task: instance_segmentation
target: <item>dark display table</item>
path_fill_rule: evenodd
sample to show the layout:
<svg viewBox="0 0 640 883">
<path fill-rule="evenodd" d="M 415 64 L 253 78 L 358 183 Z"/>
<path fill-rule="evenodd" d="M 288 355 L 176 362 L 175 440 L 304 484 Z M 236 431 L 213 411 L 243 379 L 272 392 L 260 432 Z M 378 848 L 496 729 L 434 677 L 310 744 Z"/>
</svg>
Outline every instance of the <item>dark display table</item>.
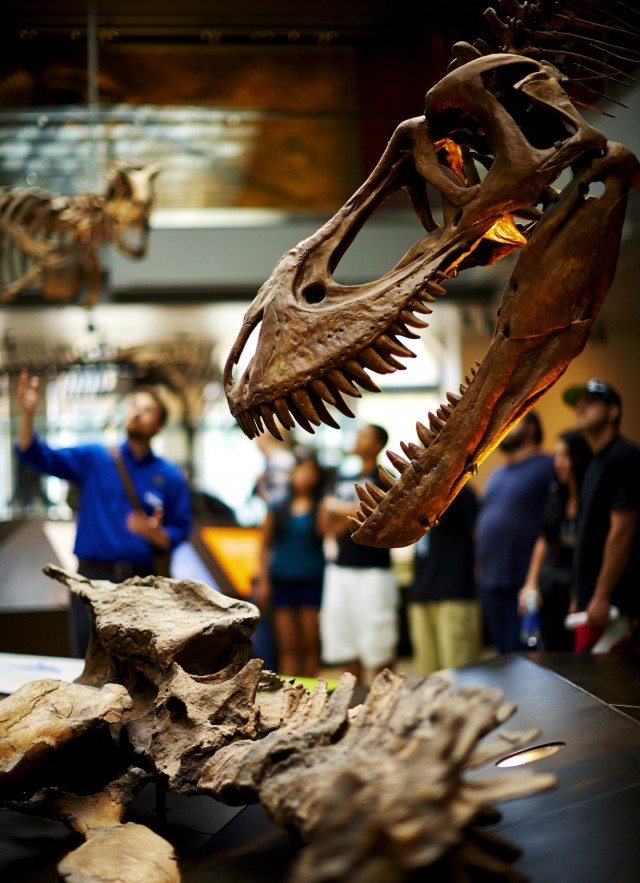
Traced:
<svg viewBox="0 0 640 883">
<path fill-rule="evenodd" d="M 640 837 L 638 833 L 640 795 L 640 660 L 611 656 L 581 657 L 570 654 L 543 654 L 526 657 L 513 654 L 455 671 L 457 682 L 499 688 L 506 699 L 515 701 L 519 707 L 506 728 L 538 727 L 543 731 L 535 743 L 561 742 L 565 745 L 556 753 L 534 762 L 528 769 L 555 772 L 559 780 L 556 789 L 497 805 L 503 817 L 492 829 L 524 850 L 514 867 L 535 883 L 626 883 L 637 880 L 640 863 Z M 266 817 L 260 806 L 230 809 L 206 797 L 182 798 L 167 794 L 167 814 L 164 823 L 157 812 L 154 790 L 150 785 L 135 801 L 129 818 L 150 825 L 176 846 L 184 882 L 215 881 L 219 883 L 269 883 L 284 880 L 295 853 L 286 834 Z M 4 881 L 56 881 L 55 864 L 67 852 L 81 841 L 61 825 L 3 810 L 0 814 L 0 879 Z"/>
</svg>

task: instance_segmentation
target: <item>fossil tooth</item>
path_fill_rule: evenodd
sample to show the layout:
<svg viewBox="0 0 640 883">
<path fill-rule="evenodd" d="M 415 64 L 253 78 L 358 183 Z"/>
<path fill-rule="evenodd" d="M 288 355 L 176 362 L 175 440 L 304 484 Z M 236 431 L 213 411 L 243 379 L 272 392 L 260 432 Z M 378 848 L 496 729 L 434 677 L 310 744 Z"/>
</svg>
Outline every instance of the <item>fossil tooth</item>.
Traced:
<svg viewBox="0 0 640 883">
<path fill-rule="evenodd" d="M 258 407 L 249 410 L 250 415 L 252 419 L 256 426 L 258 433 L 264 432 L 264 428 L 263 423 Z"/>
<path fill-rule="evenodd" d="M 415 472 L 418 473 L 422 471 L 422 467 L 418 460 L 414 459 L 411 460 L 411 465 Z"/>
<path fill-rule="evenodd" d="M 423 516 L 418 518 L 418 522 L 421 526 L 427 532 L 430 530 L 431 526 L 430 522 L 426 516 Z"/>
<path fill-rule="evenodd" d="M 443 428 L 445 424 L 435 415 L 431 412 L 428 412 L 429 419 L 431 428 L 435 428 L 435 430 L 439 432 Z"/>
<path fill-rule="evenodd" d="M 400 356 L 404 356 L 410 358 L 415 358 L 415 353 L 391 335 L 382 333 L 376 340 L 375 345 L 377 349 Z"/>
<path fill-rule="evenodd" d="M 446 393 L 446 397 L 450 404 L 454 407 L 461 401 L 461 397 L 452 392 L 448 391 Z"/>
<path fill-rule="evenodd" d="M 281 398 L 274 400 L 273 405 L 277 415 L 282 425 L 291 430 L 295 425 L 295 422 L 288 409 L 285 401 Z"/>
<path fill-rule="evenodd" d="M 371 347 L 383 360 L 395 370 L 406 370 L 407 366 L 403 363 L 397 360 L 395 356 L 388 352 L 380 352 L 375 342 Z"/>
<path fill-rule="evenodd" d="M 322 422 L 334 428 L 340 428 L 339 424 L 327 409 L 322 399 L 310 389 L 309 395 L 314 408 L 318 416 Z"/>
<path fill-rule="evenodd" d="M 365 482 L 365 486 L 369 494 L 373 499 L 376 503 L 380 503 L 384 499 L 386 495 L 384 490 L 376 485 L 371 481 L 367 479 Z"/>
<path fill-rule="evenodd" d="M 329 404 L 334 405 L 337 403 L 332 392 L 323 380 L 318 379 L 311 382 L 311 389 L 324 401 Z"/>
<path fill-rule="evenodd" d="M 367 518 L 369 516 L 374 513 L 375 507 L 375 502 L 373 508 L 367 504 L 363 500 L 361 503 L 361 510 Z"/>
<path fill-rule="evenodd" d="M 424 315 L 429 315 L 433 313 L 433 310 L 429 307 L 421 300 L 421 296 L 415 296 L 408 302 L 408 307 L 410 310 L 418 312 Z"/>
<path fill-rule="evenodd" d="M 423 329 L 428 327 L 428 323 L 422 320 L 417 318 L 410 310 L 402 310 L 399 317 L 404 323 L 410 326 Z"/>
<path fill-rule="evenodd" d="M 287 405 L 292 415 L 298 424 L 306 431 L 314 435 L 315 431 L 311 423 L 306 418 L 297 405 L 291 394 L 286 399 Z"/>
<path fill-rule="evenodd" d="M 464 396 L 464 394 L 468 388 L 468 385 L 463 383 L 461 383 L 459 387 L 459 389 L 462 397 L 463 394 Z"/>
<path fill-rule="evenodd" d="M 426 289 L 432 294 L 440 296 L 446 295 L 448 293 L 444 287 L 434 280 L 429 280 L 426 284 Z"/>
<path fill-rule="evenodd" d="M 441 420 L 445 422 L 451 414 L 452 410 L 448 407 L 444 405 L 440 405 L 437 410 L 436 414 Z"/>
<path fill-rule="evenodd" d="M 271 435 L 281 441 L 284 440 L 276 424 L 271 406 L 265 403 L 260 405 L 260 413 L 265 424 Z"/>
<path fill-rule="evenodd" d="M 359 398 L 362 394 L 357 388 L 344 374 L 340 369 L 333 369 L 327 373 L 326 377 L 333 387 L 345 394 Z"/>
<path fill-rule="evenodd" d="M 409 462 L 399 455 L 392 451 L 387 451 L 386 455 L 392 464 L 400 473 L 404 473 L 409 466 Z"/>
<path fill-rule="evenodd" d="M 414 459 L 422 453 L 424 449 L 412 442 L 405 442 L 401 441 L 400 445 L 406 457 L 410 460 Z"/>
<path fill-rule="evenodd" d="M 256 434 L 255 426 L 249 415 L 248 410 L 243 412 L 239 412 L 236 416 L 236 419 L 239 424 L 249 439 L 254 438 Z"/>
<path fill-rule="evenodd" d="M 358 510 L 356 514 L 357 519 L 362 523 L 366 520 L 366 516 L 363 511 L 359 510 Z"/>
<path fill-rule="evenodd" d="M 356 482 L 355 489 L 356 493 L 360 501 L 373 509 L 376 505 L 376 501 L 372 498 L 366 489 L 360 484 Z"/>
<path fill-rule="evenodd" d="M 425 448 L 429 446 L 435 435 L 432 431 L 419 421 L 416 424 L 416 431 L 419 439 Z"/>
<path fill-rule="evenodd" d="M 344 400 L 342 396 L 336 389 L 334 392 L 335 407 L 344 415 L 351 418 L 355 418 L 355 415 Z"/>
<path fill-rule="evenodd" d="M 352 534 L 357 530 L 358 530 L 362 522 L 355 518 L 348 516 L 347 521 L 348 528 Z M 365 521 L 364 517 L 362 520 Z"/>
<path fill-rule="evenodd" d="M 391 373 L 395 370 L 395 366 L 390 363 L 392 357 L 388 356 L 388 361 L 381 356 L 373 347 L 370 346 L 363 349 L 359 354 L 359 358 L 364 366 L 378 373 L 384 374 Z"/>
<path fill-rule="evenodd" d="M 409 329 L 407 327 L 398 317 L 396 320 L 390 324 L 387 330 L 393 334 L 395 334 L 412 339 L 419 339 L 420 335 L 415 333 Z"/>
<path fill-rule="evenodd" d="M 382 465 L 378 464 L 378 473 L 381 483 L 388 489 L 392 488 L 395 483 L 397 479 L 388 472 Z"/>
<path fill-rule="evenodd" d="M 306 419 L 315 425 L 320 425 L 322 422 L 316 411 L 307 391 L 303 387 L 290 392 L 290 398 L 296 405 Z"/>
<path fill-rule="evenodd" d="M 346 370 L 357 383 L 364 389 L 371 392 L 381 392 L 380 388 L 356 359 L 349 359 L 342 368 Z"/>
</svg>

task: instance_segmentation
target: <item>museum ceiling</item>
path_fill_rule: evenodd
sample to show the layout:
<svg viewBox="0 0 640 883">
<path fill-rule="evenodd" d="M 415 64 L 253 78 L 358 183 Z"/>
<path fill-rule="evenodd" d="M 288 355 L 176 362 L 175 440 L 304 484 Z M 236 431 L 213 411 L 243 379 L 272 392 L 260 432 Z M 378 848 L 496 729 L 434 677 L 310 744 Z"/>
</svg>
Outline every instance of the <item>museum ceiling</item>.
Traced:
<svg viewBox="0 0 640 883">
<path fill-rule="evenodd" d="M 425 91 L 441 78 L 451 59 L 451 44 L 460 39 L 473 40 L 483 29 L 482 14 L 488 0 L 457 0 L 451 3 L 391 4 L 377 0 L 334 0 L 266 3 L 255 0 L 228 2 L 145 0 L 132 2 L 74 0 L 53 4 L 44 0 L 9 0 L 0 19 L 0 186 L 38 186 L 63 195 L 98 189 L 114 159 L 163 164 L 157 183 L 155 208 L 171 211 L 263 209 L 329 216 L 352 194 L 376 163 L 397 123 L 422 113 Z M 605 120 L 606 131 L 638 151 L 638 111 L 615 109 L 615 120 Z M 637 277 L 638 205 L 635 199 L 630 214 L 632 230 L 623 250 L 620 278 Z M 390 200 L 390 211 L 410 211 L 401 195 Z"/>
<path fill-rule="evenodd" d="M 426 87 L 440 78 L 451 58 L 449 46 L 477 21 L 483 3 L 469 1 L 440 9 L 428 3 L 416 10 L 381 2 L 243 3 L 188 2 L 182 3 L 95 2 L 93 18 L 89 2 L 30 2 L 9 4 L 0 23 L 0 108 L 22 112 L 18 119 L 3 119 L 0 134 L 0 185 L 19 183 L 25 169 L 28 181 L 61 193 L 95 186 L 96 176 L 112 159 L 133 157 L 142 162 L 163 161 L 166 170 L 158 184 L 157 207 L 272 207 L 294 211 L 334 211 L 358 185 L 363 172 L 373 166 L 398 120 L 421 113 Z"/>
</svg>

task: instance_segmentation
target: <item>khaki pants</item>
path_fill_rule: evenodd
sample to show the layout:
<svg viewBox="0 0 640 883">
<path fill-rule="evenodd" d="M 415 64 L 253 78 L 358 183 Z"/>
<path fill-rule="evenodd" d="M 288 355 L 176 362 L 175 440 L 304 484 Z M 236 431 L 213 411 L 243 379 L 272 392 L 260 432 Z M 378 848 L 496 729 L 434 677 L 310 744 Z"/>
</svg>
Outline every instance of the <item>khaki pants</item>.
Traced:
<svg viewBox="0 0 640 883">
<path fill-rule="evenodd" d="M 416 667 L 415 674 L 426 675 L 444 668 L 454 668 L 478 661 L 482 645 L 481 619 L 479 602 L 475 599 L 466 600 L 449 600 L 424 603 L 409 603 L 408 608 L 408 620 L 414 660 Z"/>
</svg>

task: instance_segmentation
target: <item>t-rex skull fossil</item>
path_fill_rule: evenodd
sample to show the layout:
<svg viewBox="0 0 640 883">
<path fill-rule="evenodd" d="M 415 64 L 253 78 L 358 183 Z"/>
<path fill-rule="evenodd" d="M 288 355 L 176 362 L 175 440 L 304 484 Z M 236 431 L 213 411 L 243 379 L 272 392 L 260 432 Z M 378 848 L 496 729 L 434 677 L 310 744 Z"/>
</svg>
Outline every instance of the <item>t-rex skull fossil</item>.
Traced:
<svg viewBox="0 0 640 883">
<path fill-rule="evenodd" d="M 426 325 L 415 313 L 429 315 L 445 280 L 472 266 L 487 266 L 513 250 L 523 248 L 515 272 L 505 290 L 493 341 L 478 371 L 429 418 L 429 426 L 417 423 L 418 444 L 402 444 L 406 457 L 388 453 L 399 479 L 382 470 L 385 492 L 371 484 L 358 488 L 362 509 L 351 525 L 355 541 L 370 545 L 399 546 L 410 544 L 436 523 L 455 495 L 516 421 L 554 384 L 584 345 L 614 276 L 628 190 L 640 186 L 640 165 L 634 155 L 586 123 L 561 86 L 562 75 L 552 65 L 511 53 L 474 57 L 449 73 L 426 94 L 425 114 L 398 126 L 375 170 L 355 194 L 320 230 L 284 255 L 250 307 L 225 367 L 225 388 L 232 413 L 249 438 L 266 429 L 279 437 L 278 422 L 289 429 L 297 422 L 308 431 L 321 422 L 337 425 L 326 405 L 353 416 L 342 395 L 361 396 L 358 386 L 371 391 L 379 389 L 365 369 L 385 374 L 403 367 L 396 357 L 414 355 L 398 338 L 418 336 L 410 329 Z M 341 257 L 376 208 L 401 187 L 408 191 L 426 233 L 388 274 L 366 285 L 340 285 L 331 277 Z M 256 352 L 241 378 L 231 374 L 251 334 L 261 324 Z M 441 194 L 443 225 L 434 221 L 427 195 L 427 182 Z M 574 178 L 560 193 L 552 186 L 567 168 Z M 602 182 L 605 191 L 598 199 L 588 193 L 594 182 Z"/>
</svg>

